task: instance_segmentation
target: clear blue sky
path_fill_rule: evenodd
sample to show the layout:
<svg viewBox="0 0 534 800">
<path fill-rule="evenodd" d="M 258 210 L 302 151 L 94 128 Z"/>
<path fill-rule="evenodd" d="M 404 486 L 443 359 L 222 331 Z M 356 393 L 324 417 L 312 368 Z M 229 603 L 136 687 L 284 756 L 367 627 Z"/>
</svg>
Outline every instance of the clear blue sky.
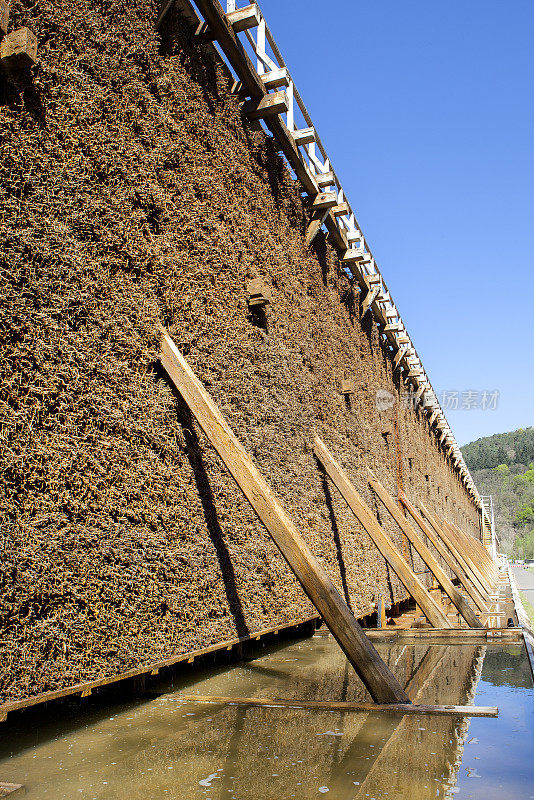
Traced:
<svg viewBox="0 0 534 800">
<path fill-rule="evenodd" d="M 459 443 L 534 424 L 533 293 L 534 191 L 534 0 L 339 0 L 327 3 L 316 0 L 263 0 L 260 4 L 340 178 L 436 391 L 500 391 L 497 410 L 444 410 Z"/>
</svg>

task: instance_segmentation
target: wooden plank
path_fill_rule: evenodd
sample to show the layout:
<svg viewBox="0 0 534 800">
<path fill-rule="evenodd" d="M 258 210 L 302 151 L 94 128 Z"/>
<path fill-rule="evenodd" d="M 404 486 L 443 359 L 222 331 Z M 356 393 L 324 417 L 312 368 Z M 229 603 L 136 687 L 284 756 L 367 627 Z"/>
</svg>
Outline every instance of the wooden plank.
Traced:
<svg viewBox="0 0 534 800">
<path fill-rule="evenodd" d="M 478 628 L 474 629 L 466 628 L 443 629 L 397 628 L 392 627 L 383 629 L 366 629 L 367 638 L 390 642 L 397 641 L 425 641 L 429 640 L 436 641 L 446 640 L 448 643 L 489 640 L 522 641 L 522 631 L 518 628 Z"/>
<path fill-rule="evenodd" d="M 478 717 L 498 717 L 498 708 L 489 706 L 425 705 L 412 703 L 406 704 L 395 704 L 359 703 L 347 701 L 325 701 L 278 699 L 259 697 L 241 697 L 187 694 L 177 693 L 174 698 L 189 702 L 244 705 L 275 708 L 295 708 L 313 710 L 371 712 L 384 712 L 406 714 L 429 714 L 441 716 Z"/>
<path fill-rule="evenodd" d="M 468 577 L 471 583 L 476 589 L 484 600 L 488 604 L 491 600 L 489 591 L 483 584 L 464 555 L 448 534 L 439 520 L 431 514 L 421 502 L 419 502 L 419 509 L 426 520 L 452 554 L 461 567 L 464 572 Z"/>
<path fill-rule="evenodd" d="M 218 454 L 291 568 L 308 596 L 333 634 L 375 701 L 381 703 L 407 702 L 407 696 L 393 675 L 369 641 L 324 569 L 312 553 L 286 512 L 230 428 L 205 388 L 194 374 L 170 337 L 163 331 L 160 356 L 161 362 L 172 381 Z"/>
<path fill-rule="evenodd" d="M 414 506 L 403 492 L 399 492 L 399 500 L 409 513 L 440 556 L 455 575 L 461 583 L 475 605 L 481 613 L 488 613 L 489 609 L 485 601 L 459 564 L 455 560 L 452 554 L 445 545 L 431 526 L 426 523 Z"/>
<path fill-rule="evenodd" d="M 401 509 L 377 479 L 373 475 L 369 480 L 370 485 L 402 531 L 407 537 L 431 572 L 438 583 L 467 623 L 472 628 L 483 628 L 482 624 L 474 611 L 459 591 L 454 585 L 421 538 L 403 515 Z"/>
<path fill-rule="evenodd" d="M 400 554 L 360 496 L 340 466 L 333 458 L 320 438 L 316 437 L 314 441 L 314 453 L 322 464 L 331 479 L 353 512 L 370 536 L 388 563 L 396 573 L 408 592 L 415 600 L 433 627 L 443 628 L 452 627 L 447 618 Z"/>
<path fill-rule="evenodd" d="M 285 91 L 278 91 L 266 95 L 258 101 L 254 100 L 250 100 L 245 103 L 243 107 L 243 112 L 251 119 L 261 119 L 283 113 L 288 111 L 288 98 Z"/>
</svg>

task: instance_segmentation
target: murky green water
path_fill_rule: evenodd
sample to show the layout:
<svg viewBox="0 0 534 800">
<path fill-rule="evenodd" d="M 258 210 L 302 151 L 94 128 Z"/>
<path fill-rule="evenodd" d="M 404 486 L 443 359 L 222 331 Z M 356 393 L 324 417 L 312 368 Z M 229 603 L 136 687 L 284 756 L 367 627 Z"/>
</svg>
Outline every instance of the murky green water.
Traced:
<svg viewBox="0 0 534 800">
<path fill-rule="evenodd" d="M 90 800 L 127 800 L 168 798 L 172 800 L 308 800 L 323 797 L 335 800 L 458 798 L 531 800 L 534 796 L 534 693 L 523 645 L 376 645 L 412 698 L 424 703 L 498 705 L 499 719 L 393 715 L 388 713 L 350 713 L 183 702 L 179 693 L 303 699 L 369 699 L 331 636 L 320 635 L 271 649 L 255 659 L 227 669 L 201 673 L 172 686 L 161 683 L 158 698 L 91 711 L 60 722 L 11 724 L 0 729 L 0 781 L 23 783 L 29 800 L 86 798 Z"/>
</svg>

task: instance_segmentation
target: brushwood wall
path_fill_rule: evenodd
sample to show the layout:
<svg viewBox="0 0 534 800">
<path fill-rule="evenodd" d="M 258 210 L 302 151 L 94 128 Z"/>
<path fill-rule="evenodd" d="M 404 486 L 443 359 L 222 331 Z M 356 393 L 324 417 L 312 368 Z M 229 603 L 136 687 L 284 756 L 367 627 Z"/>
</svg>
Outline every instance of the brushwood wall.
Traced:
<svg viewBox="0 0 534 800">
<path fill-rule="evenodd" d="M 379 590 L 393 603 L 406 595 L 367 535 L 320 472 L 310 446 L 318 432 L 401 549 L 406 547 L 397 528 L 377 504 L 366 483 L 368 465 L 394 494 L 401 480 L 408 495 L 476 533 L 478 513 L 418 410 L 402 403 L 402 390 L 370 314 L 361 319 L 358 291 L 340 270 L 336 254 L 321 233 L 310 250 L 304 247 L 307 207 L 273 140 L 241 114 L 241 100 L 231 92 L 232 78 L 211 47 L 193 42 L 191 24 L 174 8 L 159 35 L 155 32 L 156 4 L 147 0 L 31 2 L 12 3 L 13 28 L 28 24 L 39 37 L 39 59 L 30 76 L 0 77 L 1 305 L 1 429 L 0 700 L 13 699 L 109 675 L 220 641 L 314 614 L 308 599 L 159 367 L 156 321 L 165 325 L 356 614 L 368 614 Z M 251 315 L 247 302 L 247 280 L 261 276 L 273 290 L 265 317 Z M 356 389 L 347 404 L 340 391 L 342 378 L 352 378 Z M 398 402 L 379 411 L 377 391 L 387 390 Z"/>
</svg>

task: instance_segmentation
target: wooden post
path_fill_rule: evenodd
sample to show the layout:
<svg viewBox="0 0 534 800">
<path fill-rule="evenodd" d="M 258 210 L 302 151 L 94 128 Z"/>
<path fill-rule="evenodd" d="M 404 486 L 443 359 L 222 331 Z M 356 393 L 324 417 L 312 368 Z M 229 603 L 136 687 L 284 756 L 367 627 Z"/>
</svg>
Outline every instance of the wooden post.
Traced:
<svg viewBox="0 0 534 800">
<path fill-rule="evenodd" d="M 470 628 L 484 627 L 476 614 L 466 600 L 454 585 L 421 538 L 403 515 L 400 507 L 396 504 L 380 482 L 374 476 L 368 480 L 371 486 L 402 531 L 412 544 L 439 584 L 455 606 Z"/>
<path fill-rule="evenodd" d="M 463 570 L 455 560 L 452 554 L 431 527 L 427 524 L 413 505 L 408 499 L 405 494 L 401 492 L 399 498 L 402 504 L 406 509 L 435 549 L 459 580 L 481 613 L 489 614 L 489 609 L 481 595 Z"/>
<path fill-rule="evenodd" d="M 487 589 L 479 579 L 477 575 L 464 555 L 450 537 L 442 524 L 425 508 L 423 504 L 419 503 L 420 510 L 425 518 L 452 554 L 470 580 L 482 597 L 486 603 L 491 601 L 490 595 Z"/>
<path fill-rule="evenodd" d="M 314 443 L 314 453 L 324 467 L 327 473 L 349 506 L 366 530 L 388 563 L 395 572 L 409 593 L 420 607 L 432 626 L 436 628 L 452 628 L 450 622 L 400 554 L 360 496 L 340 466 L 333 458 L 320 438 L 316 437 Z"/>
<path fill-rule="evenodd" d="M 279 549 L 312 602 L 338 642 L 375 701 L 379 703 L 404 703 L 411 701 L 366 636 L 324 569 L 314 556 L 284 509 L 237 439 L 207 391 L 195 375 L 167 333 L 163 331 L 160 359 L 169 376 L 211 443 Z"/>
</svg>

